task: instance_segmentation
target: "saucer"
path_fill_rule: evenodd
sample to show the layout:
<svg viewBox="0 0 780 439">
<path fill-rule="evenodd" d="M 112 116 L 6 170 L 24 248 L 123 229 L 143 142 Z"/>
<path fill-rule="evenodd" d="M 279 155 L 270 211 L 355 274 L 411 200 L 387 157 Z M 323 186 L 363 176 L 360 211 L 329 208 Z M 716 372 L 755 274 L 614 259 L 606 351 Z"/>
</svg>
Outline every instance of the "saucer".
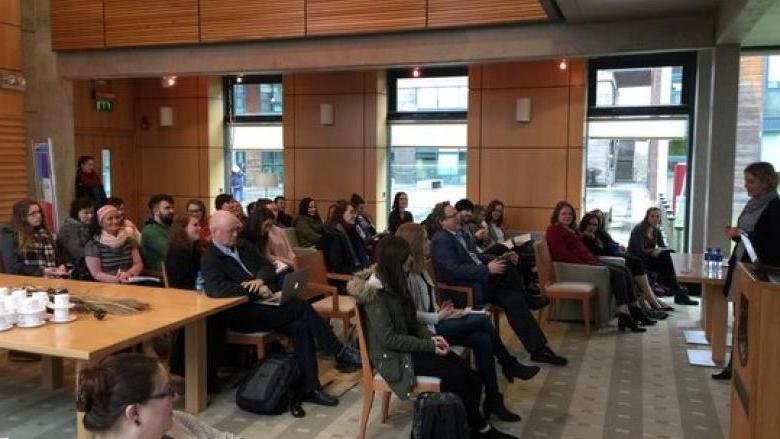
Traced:
<svg viewBox="0 0 780 439">
<path fill-rule="evenodd" d="M 49 318 L 49 321 L 52 323 L 68 323 L 72 322 L 77 319 L 77 315 L 75 314 L 69 316 L 69 318 L 65 320 L 55 320 L 53 317 L 53 316 Z"/>
<path fill-rule="evenodd" d="M 40 322 L 34 325 L 26 325 L 19 323 L 18 322 L 16 326 L 20 328 L 36 328 L 44 325 L 46 322 L 45 320 L 41 320 Z"/>
<path fill-rule="evenodd" d="M 13 326 L 12 324 L 8 324 L 4 327 L 0 327 L 0 332 L 6 331 L 12 328 Z"/>
<path fill-rule="evenodd" d="M 68 305 L 64 306 L 60 305 L 56 305 L 52 302 L 47 303 L 47 307 L 52 309 L 56 309 L 73 308 L 75 305 L 75 303 L 69 303 Z"/>
</svg>

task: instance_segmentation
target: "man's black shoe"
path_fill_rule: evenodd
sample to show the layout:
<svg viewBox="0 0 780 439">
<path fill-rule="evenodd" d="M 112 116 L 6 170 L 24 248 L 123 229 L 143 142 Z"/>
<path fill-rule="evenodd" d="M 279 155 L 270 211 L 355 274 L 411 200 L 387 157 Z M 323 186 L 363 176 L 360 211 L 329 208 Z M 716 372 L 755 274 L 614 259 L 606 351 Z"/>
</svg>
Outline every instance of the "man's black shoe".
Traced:
<svg viewBox="0 0 780 439">
<path fill-rule="evenodd" d="M 546 297 L 542 296 L 526 295 L 526 301 L 529 309 L 534 310 L 538 310 L 543 308 L 550 303 L 550 299 Z"/>
<path fill-rule="evenodd" d="M 541 362 L 550 364 L 555 365 L 565 365 L 569 362 L 566 358 L 559 356 L 552 351 L 549 347 L 545 346 L 545 347 L 534 353 L 530 357 L 532 361 L 537 362 Z"/>
<path fill-rule="evenodd" d="M 324 406 L 337 406 L 339 402 L 337 398 L 326 393 L 322 389 L 317 389 L 308 393 L 303 396 L 302 401 Z"/>
<path fill-rule="evenodd" d="M 674 300 L 675 304 L 682 305 L 698 305 L 699 303 L 698 301 L 690 299 L 690 298 L 687 294 L 683 293 L 677 293 Z"/>
</svg>

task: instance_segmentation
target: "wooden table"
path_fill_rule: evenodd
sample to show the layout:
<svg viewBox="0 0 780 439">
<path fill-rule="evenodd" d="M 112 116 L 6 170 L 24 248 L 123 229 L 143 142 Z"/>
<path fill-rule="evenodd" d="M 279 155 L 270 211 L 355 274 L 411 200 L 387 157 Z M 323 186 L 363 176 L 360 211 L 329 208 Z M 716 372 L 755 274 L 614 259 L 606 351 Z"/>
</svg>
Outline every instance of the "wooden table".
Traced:
<svg viewBox="0 0 780 439">
<path fill-rule="evenodd" d="M 725 282 L 726 269 L 719 270 L 717 275 L 707 275 L 706 269 L 702 254 L 690 254 L 672 253 L 672 258 L 677 276 L 678 282 L 697 284 L 701 285 L 701 324 L 706 338 L 712 345 L 711 355 L 713 362 L 719 363 L 725 360 L 728 319 L 728 299 L 721 293 Z"/>
<path fill-rule="evenodd" d="M 39 354 L 43 356 L 42 370 L 44 388 L 53 389 L 62 385 L 62 358 L 76 359 L 76 373 L 90 363 L 94 363 L 111 354 L 181 327 L 185 327 L 185 409 L 194 414 L 206 408 L 206 317 L 245 302 L 245 297 L 214 299 L 190 291 L 65 280 L 37 278 L 0 274 L 0 286 L 14 287 L 28 286 L 52 288 L 67 288 L 72 296 L 87 295 L 111 298 L 132 298 L 148 303 L 150 308 L 137 314 L 126 316 L 107 315 L 103 320 L 97 320 L 90 314 L 79 314 L 75 322 L 64 324 L 48 323 L 38 328 L 15 328 L 0 333 L 0 348 Z M 80 421 L 82 415 L 77 413 L 79 437 L 89 437 Z"/>
</svg>

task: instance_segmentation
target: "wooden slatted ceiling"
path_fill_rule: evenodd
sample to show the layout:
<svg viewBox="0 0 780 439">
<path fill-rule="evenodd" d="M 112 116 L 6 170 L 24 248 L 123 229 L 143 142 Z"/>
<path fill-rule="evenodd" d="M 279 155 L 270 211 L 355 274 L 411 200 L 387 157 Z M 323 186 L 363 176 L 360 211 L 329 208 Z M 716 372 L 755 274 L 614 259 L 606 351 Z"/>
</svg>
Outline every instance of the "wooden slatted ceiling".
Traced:
<svg viewBox="0 0 780 439">
<path fill-rule="evenodd" d="M 0 221 L 8 221 L 13 203 L 28 196 L 27 165 L 27 150 L 25 146 L 25 138 L 24 121 L 20 116 L 0 115 Z"/>
<path fill-rule="evenodd" d="M 103 4 L 103 0 L 51 0 L 51 17 L 52 49 L 57 50 L 83 48 L 95 48 L 104 47 Z"/>
<path fill-rule="evenodd" d="M 413 29 L 420 29 L 425 28 L 426 0 L 308 0 L 306 6 L 306 35 L 348 34 L 383 31 L 393 31 Z"/>
<path fill-rule="evenodd" d="M 293 37 L 305 35 L 304 12 L 304 0 L 200 0 L 200 25 L 201 41 L 223 41 L 247 39 L 259 39 Z"/>
<path fill-rule="evenodd" d="M 198 0 L 104 0 L 106 47 L 176 44 L 181 43 L 193 43 L 198 41 Z"/>
<path fill-rule="evenodd" d="M 548 17 L 539 0 L 429 0 L 428 7 L 428 27 L 465 26 L 509 22 L 546 20 Z"/>
</svg>

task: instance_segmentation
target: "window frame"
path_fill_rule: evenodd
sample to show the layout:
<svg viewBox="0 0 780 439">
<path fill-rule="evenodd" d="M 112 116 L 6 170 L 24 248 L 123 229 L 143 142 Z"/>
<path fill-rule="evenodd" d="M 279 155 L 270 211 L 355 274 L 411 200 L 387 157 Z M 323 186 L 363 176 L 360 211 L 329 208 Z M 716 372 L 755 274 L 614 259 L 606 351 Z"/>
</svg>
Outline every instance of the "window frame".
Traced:
<svg viewBox="0 0 780 439">
<path fill-rule="evenodd" d="M 234 101 L 234 85 L 273 84 L 283 84 L 282 75 L 244 75 L 241 82 L 237 81 L 238 76 L 225 76 L 223 79 L 223 87 L 225 99 L 225 105 L 224 112 L 225 124 L 234 123 L 244 123 L 273 122 L 282 123 L 283 119 L 283 115 L 235 115 L 233 103 Z M 281 105 L 284 106 L 284 101 Z"/>
<path fill-rule="evenodd" d="M 415 78 L 412 72 L 414 68 L 405 68 L 403 69 L 388 69 L 386 73 L 388 101 L 388 113 L 387 117 L 388 123 L 392 121 L 455 121 L 466 120 L 468 111 L 423 111 L 409 112 L 397 110 L 397 98 L 398 94 L 397 85 L 397 79 Z M 420 67 L 417 68 L 420 73 L 420 78 L 425 78 L 459 76 L 464 76 L 468 78 L 468 66 L 449 66 L 447 67 L 432 67 L 428 68 Z"/>
</svg>

